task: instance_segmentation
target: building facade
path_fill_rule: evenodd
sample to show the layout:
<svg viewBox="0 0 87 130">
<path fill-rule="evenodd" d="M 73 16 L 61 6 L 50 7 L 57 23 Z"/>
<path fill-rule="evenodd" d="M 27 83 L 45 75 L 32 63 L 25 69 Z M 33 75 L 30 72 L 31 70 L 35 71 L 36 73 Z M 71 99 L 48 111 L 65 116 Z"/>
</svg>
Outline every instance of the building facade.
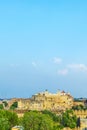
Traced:
<svg viewBox="0 0 87 130">
<path fill-rule="evenodd" d="M 63 111 L 72 107 L 73 105 L 73 98 L 69 93 L 65 93 L 64 91 L 56 93 L 57 94 L 48 93 L 50 92 L 47 91 L 33 95 L 30 99 L 20 99 L 18 102 L 18 109 L 21 110 L 37 110 L 39 111 L 44 110 L 48 109 L 46 110 L 57 111 Z"/>
</svg>

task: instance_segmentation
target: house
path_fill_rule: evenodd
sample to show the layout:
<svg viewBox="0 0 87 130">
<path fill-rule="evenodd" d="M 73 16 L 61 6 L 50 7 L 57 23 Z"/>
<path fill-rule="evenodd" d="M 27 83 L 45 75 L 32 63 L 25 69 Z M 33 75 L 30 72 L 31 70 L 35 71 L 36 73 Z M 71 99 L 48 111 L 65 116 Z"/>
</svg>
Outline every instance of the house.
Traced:
<svg viewBox="0 0 87 130">
<path fill-rule="evenodd" d="M 10 130 L 23 130 L 25 129 L 21 126 L 15 126 Z"/>
</svg>

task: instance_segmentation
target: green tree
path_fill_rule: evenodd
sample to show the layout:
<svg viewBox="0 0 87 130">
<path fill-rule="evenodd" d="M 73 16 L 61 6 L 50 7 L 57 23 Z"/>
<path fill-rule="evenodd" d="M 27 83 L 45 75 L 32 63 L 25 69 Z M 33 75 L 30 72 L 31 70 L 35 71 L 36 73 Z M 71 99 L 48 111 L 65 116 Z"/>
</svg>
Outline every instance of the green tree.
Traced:
<svg viewBox="0 0 87 130">
<path fill-rule="evenodd" d="M 72 110 L 65 110 L 67 111 L 63 113 L 62 116 L 62 121 L 61 122 L 64 127 L 66 127 L 75 128 L 77 125 L 77 117 L 74 115 Z"/>
<path fill-rule="evenodd" d="M 86 110 L 87 108 L 87 106 L 84 106 L 80 104 L 80 105 L 73 106 L 72 109 L 75 110 Z"/>
<path fill-rule="evenodd" d="M 5 129 L 7 125 L 8 127 L 9 125 L 10 129 L 14 126 L 18 124 L 18 117 L 16 113 L 5 110 L 0 110 L 0 119 L 2 123 L 1 126 L 2 128 L 2 124 L 3 124 L 3 128 L 5 124 L 5 128 L 3 130 L 8 130 L 6 129 Z M 8 123 L 6 123 L 2 120 L 4 120 Z M 1 130 L 3 129 L 0 129 Z"/>
<path fill-rule="evenodd" d="M 3 104 L 0 104 L 0 109 L 4 109 Z"/>
<path fill-rule="evenodd" d="M 0 130 L 9 130 L 10 129 L 10 125 L 8 119 L 4 118 L 0 118 Z"/>
<path fill-rule="evenodd" d="M 26 113 L 25 112 L 23 119 L 23 125 L 25 129 L 26 130 L 53 130 L 53 122 L 52 118 L 48 115 L 42 114 L 38 112 L 39 113 L 31 111 Z"/>
<path fill-rule="evenodd" d="M 57 115 L 57 114 L 48 110 L 46 110 L 42 111 L 43 114 L 48 115 L 51 117 L 54 122 L 53 125 L 54 123 L 53 130 L 60 130 L 64 127 L 63 126 L 61 123 L 61 115 Z"/>
<path fill-rule="evenodd" d="M 18 117 L 16 113 L 12 111 L 13 112 L 9 111 L 5 111 L 5 115 L 10 123 L 11 128 L 12 127 L 18 124 Z"/>
<path fill-rule="evenodd" d="M 54 125 L 53 130 L 62 130 L 63 128 L 63 126 L 59 125 Z"/>
<path fill-rule="evenodd" d="M 14 102 L 10 107 L 11 110 L 13 110 L 17 108 L 18 106 L 18 102 Z"/>
<path fill-rule="evenodd" d="M 47 114 L 52 118 L 54 122 L 58 122 L 60 120 L 60 116 L 58 116 L 54 113 L 48 110 L 46 110 L 42 111 L 43 114 Z"/>
</svg>

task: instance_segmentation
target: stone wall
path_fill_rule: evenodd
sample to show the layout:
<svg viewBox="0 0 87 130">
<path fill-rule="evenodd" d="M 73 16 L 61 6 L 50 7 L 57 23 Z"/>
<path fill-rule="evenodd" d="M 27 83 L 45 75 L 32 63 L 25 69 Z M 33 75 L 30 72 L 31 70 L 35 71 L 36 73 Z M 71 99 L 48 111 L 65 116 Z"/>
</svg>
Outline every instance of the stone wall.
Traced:
<svg viewBox="0 0 87 130">
<path fill-rule="evenodd" d="M 75 113 L 77 117 L 83 118 L 87 118 L 87 110 L 75 110 L 74 113 Z"/>
<path fill-rule="evenodd" d="M 29 100 L 23 99 L 19 100 L 18 103 L 18 109 L 22 109 L 35 110 L 46 110 L 44 109 L 55 111 L 59 110 L 57 111 L 63 110 L 63 111 L 67 109 L 70 109 L 73 105 L 73 97 L 69 94 L 64 92 L 60 92 L 55 94 L 50 93 L 46 91 L 46 92 L 39 93 L 32 96 Z"/>
</svg>

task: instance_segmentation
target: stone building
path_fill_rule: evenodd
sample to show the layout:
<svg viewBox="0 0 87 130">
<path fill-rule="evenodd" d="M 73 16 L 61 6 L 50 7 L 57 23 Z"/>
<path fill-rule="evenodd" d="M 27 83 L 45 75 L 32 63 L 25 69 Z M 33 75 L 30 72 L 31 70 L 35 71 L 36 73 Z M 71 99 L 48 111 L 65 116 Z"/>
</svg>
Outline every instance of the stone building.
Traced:
<svg viewBox="0 0 87 130">
<path fill-rule="evenodd" d="M 73 98 L 69 93 L 65 93 L 64 91 L 56 93 L 56 94 L 49 93 L 48 91 L 44 91 L 46 92 L 38 93 L 34 95 L 29 99 L 20 99 L 18 102 L 18 109 L 21 110 L 37 110 L 39 111 L 47 109 L 47 110 L 56 111 L 63 111 L 72 107 L 73 105 Z"/>
</svg>

